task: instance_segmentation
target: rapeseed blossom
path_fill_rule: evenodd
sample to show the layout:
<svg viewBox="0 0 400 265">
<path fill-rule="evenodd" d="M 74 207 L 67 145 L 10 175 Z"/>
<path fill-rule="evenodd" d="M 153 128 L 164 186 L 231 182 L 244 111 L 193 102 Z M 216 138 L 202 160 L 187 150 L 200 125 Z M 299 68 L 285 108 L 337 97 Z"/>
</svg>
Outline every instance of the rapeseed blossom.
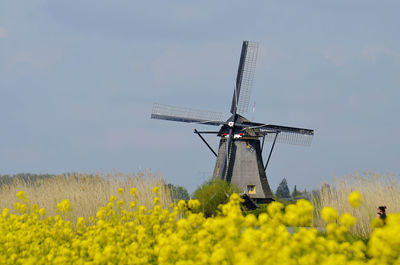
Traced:
<svg viewBox="0 0 400 265">
<path fill-rule="evenodd" d="M 20 191 L 16 193 L 18 194 L 16 195 L 18 199 L 22 200 L 26 199 L 26 195 L 24 191 Z"/>
<path fill-rule="evenodd" d="M 377 217 L 373 219 L 370 224 L 372 228 L 382 227 L 384 225 L 384 221 L 381 218 Z"/>
<path fill-rule="evenodd" d="M 57 204 L 57 209 L 62 213 L 67 213 L 72 210 L 71 209 L 70 204 L 68 200 L 63 200 L 63 201 Z"/>
<path fill-rule="evenodd" d="M 338 217 L 338 213 L 337 212 L 334 208 L 327 206 L 321 210 L 321 215 L 323 219 L 327 222 L 334 222 L 336 221 Z"/>
<path fill-rule="evenodd" d="M 160 189 L 159 191 L 159 187 L 155 186 L 157 187 L 153 187 L 152 192 L 157 195 L 159 195 Z"/>
<path fill-rule="evenodd" d="M 340 217 L 340 223 L 342 226 L 349 227 L 353 226 L 357 221 L 357 219 L 349 213 L 343 213 Z"/>
<path fill-rule="evenodd" d="M 348 197 L 348 201 L 350 205 L 354 208 L 355 208 L 359 207 L 362 203 L 362 195 L 357 191 L 355 191 L 351 193 Z"/>
<path fill-rule="evenodd" d="M 199 208 L 200 206 L 200 202 L 197 200 L 189 200 L 188 202 L 188 206 L 191 210 L 195 210 Z"/>
<path fill-rule="evenodd" d="M 312 227 L 313 205 L 305 200 L 300 200 L 295 204 L 286 206 L 277 202 L 270 203 L 265 213 L 261 213 L 258 217 L 252 214 L 244 215 L 240 205 L 242 201 L 239 195 L 233 194 L 227 203 L 220 206 L 221 214 L 207 219 L 199 212 L 200 202 L 196 200 L 180 201 L 167 207 L 159 201 L 159 189 L 154 194 L 154 204 L 149 209 L 142 205 L 137 206 L 135 201 L 126 202 L 116 196 L 112 196 L 109 203 L 100 208 L 95 216 L 89 218 L 77 217 L 75 222 L 68 221 L 66 213 L 73 207 L 66 199 L 56 205 L 61 215 L 47 216 L 44 208 L 34 204 L 30 204 L 26 194 L 18 194 L 19 201 L 16 205 L 17 215 L 7 208 L 1 209 L 0 220 L 0 264 L 158 264 L 162 265 L 177 264 L 216 264 L 220 265 L 267 264 L 400 264 L 400 214 L 388 214 L 386 225 L 376 224 L 368 242 L 353 239 L 349 235 L 349 229 L 358 220 L 349 213 L 342 213 L 339 218 L 336 210 L 326 206 L 322 211 L 322 216 L 327 222 L 325 234 Z M 136 195 L 136 189 L 130 189 L 130 195 Z M 294 226 L 290 234 L 287 226 Z"/>
<path fill-rule="evenodd" d="M 136 196 L 137 190 L 135 187 L 133 187 L 130 189 L 130 193 L 132 196 Z"/>
</svg>

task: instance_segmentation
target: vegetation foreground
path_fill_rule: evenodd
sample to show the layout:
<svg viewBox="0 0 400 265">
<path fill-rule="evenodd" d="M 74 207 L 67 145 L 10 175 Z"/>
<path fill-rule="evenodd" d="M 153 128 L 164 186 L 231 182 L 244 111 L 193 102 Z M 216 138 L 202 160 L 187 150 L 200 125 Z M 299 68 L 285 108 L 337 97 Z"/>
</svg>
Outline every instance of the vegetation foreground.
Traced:
<svg viewBox="0 0 400 265">
<path fill-rule="evenodd" d="M 314 207 L 309 201 L 301 200 L 284 208 L 283 204 L 275 202 L 268 205 L 267 212 L 261 214 L 257 217 L 251 214 L 244 216 L 240 206 L 241 198 L 236 194 L 231 195 L 228 203 L 220 206 L 221 213 L 215 217 L 205 218 L 203 214 L 195 209 L 201 209 L 198 200 L 182 201 L 165 208 L 160 200 L 160 188 L 153 187 L 153 205 L 149 207 L 136 205 L 137 188 L 127 189 L 119 188 L 116 196 L 111 196 L 108 203 L 97 211 L 96 215 L 88 218 L 79 217 L 73 223 L 69 220 L 72 207 L 67 199 L 57 204 L 58 214 L 47 216 L 46 210 L 31 202 L 23 191 L 16 193 L 20 202 L 15 203 L 16 213 L 10 213 L 9 208 L 4 208 L 0 216 L 0 264 L 199 264 L 368 264 L 400 264 L 400 214 L 389 214 L 385 226 L 379 218 L 372 221 L 374 229 L 368 240 L 363 241 L 354 239 L 348 229 L 358 221 L 349 212 L 338 215 L 335 209 L 328 207 L 322 208 L 321 215 L 326 222 L 326 232 L 321 232 L 314 228 L 304 228 L 312 225 Z M 349 203 L 354 207 L 361 205 L 361 196 L 357 191 L 349 195 Z M 288 233 L 287 226 L 293 226 L 293 233 Z"/>
</svg>

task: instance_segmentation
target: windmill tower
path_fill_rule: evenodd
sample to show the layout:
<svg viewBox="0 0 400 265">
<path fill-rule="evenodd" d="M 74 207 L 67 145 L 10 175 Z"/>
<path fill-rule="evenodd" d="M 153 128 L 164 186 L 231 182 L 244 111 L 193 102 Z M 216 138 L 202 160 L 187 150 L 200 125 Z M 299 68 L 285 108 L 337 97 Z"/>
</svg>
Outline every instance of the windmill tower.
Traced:
<svg viewBox="0 0 400 265">
<path fill-rule="evenodd" d="M 258 203 L 265 203 L 271 201 L 273 196 L 266 175 L 266 170 L 273 150 L 276 142 L 301 145 L 310 145 L 314 131 L 310 129 L 299 128 L 252 122 L 241 116 L 248 111 L 250 99 L 251 90 L 255 69 L 258 50 L 258 44 L 254 42 L 244 41 L 242 47 L 236 81 L 230 110 L 231 116 L 225 122 L 222 118 L 222 113 L 184 108 L 182 108 L 155 103 L 150 118 L 218 126 L 222 126 L 219 131 L 204 131 L 200 132 L 195 129 L 194 131 L 208 147 L 217 158 L 213 174 L 213 179 L 223 179 L 236 185 L 246 194 L 251 198 Z M 216 134 L 220 139 L 219 148 L 217 154 L 210 146 L 201 134 Z M 269 140 L 273 141 L 266 163 L 263 162 L 262 155 L 265 140 Z"/>
</svg>

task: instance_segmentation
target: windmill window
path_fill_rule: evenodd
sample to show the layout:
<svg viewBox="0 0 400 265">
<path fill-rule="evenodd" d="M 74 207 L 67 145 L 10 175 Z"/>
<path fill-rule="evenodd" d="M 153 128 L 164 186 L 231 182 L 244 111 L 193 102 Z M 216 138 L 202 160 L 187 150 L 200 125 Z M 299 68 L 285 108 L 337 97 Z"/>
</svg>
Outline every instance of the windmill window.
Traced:
<svg viewBox="0 0 400 265">
<path fill-rule="evenodd" d="M 248 194 L 256 194 L 256 190 L 255 185 L 247 185 Z"/>
</svg>

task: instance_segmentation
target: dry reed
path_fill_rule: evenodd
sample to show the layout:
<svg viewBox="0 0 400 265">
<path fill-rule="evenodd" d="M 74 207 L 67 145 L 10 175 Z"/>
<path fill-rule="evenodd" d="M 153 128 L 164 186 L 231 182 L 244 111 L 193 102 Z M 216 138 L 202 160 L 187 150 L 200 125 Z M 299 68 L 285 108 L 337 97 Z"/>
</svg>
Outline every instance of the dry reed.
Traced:
<svg viewBox="0 0 400 265">
<path fill-rule="evenodd" d="M 387 206 L 387 213 L 394 212 L 400 212 L 400 182 L 397 175 L 389 174 L 384 175 L 370 172 L 363 172 L 363 175 L 356 173 L 349 176 L 337 178 L 333 185 L 323 184 L 319 190 L 319 196 L 313 196 L 312 200 L 316 208 L 316 212 L 315 225 L 322 227 L 323 222 L 320 216 L 320 211 L 323 207 L 328 206 L 335 208 L 340 213 L 348 212 L 357 217 L 358 221 L 356 225 L 352 228 L 351 232 L 355 235 L 365 238 L 369 236 L 371 232 L 370 223 L 377 213 L 377 207 L 382 206 Z M 361 193 L 363 198 L 363 204 L 359 207 L 355 209 L 350 206 L 347 200 L 348 196 L 352 191 L 357 191 Z"/>
<path fill-rule="evenodd" d="M 135 200 L 138 206 L 143 205 L 149 208 L 153 205 L 153 199 L 156 195 L 152 191 L 153 187 L 158 186 L 160 189 L 160 196 L 161 204 L 167 207 L 172 202 L 170 193 L 161 176 L 155 176 L 150 172 L 140 172 L 136 174 L 126 174 L 118 172 L 108 173 L 99 172 L 95 174 L 84 174 L 76 173 L 57 176 L 43 179 L 31 180 L 27 180 L 17 179 L 10 183 L 0 185 L 0 209 L 7 208 L 13 211 L 13 204 L 18 201 L 16 194 L 19 191 L 24 191 L 29 199 L 31 204 L 35 204 L 46 209 L 47 215 L 53 215 L 58 214 L 56 205 L 60 202 L 65 199 L 69 200 L 72 208 L 68 218 L 72 221 L 81 216 L 87 218 L 91 216 L 96 216 L 97 211 L 108 203 L 111 196 L 114 195 L 119 199 L 124 200 L 126 209 L 129 207 L 129 202 Z M 135 199 L 129 192 L 133 186 L 138 190 Z M 120 188 L 124 188 L 124 193 L 119 195 L 117 191 Z"/>
</svg>

